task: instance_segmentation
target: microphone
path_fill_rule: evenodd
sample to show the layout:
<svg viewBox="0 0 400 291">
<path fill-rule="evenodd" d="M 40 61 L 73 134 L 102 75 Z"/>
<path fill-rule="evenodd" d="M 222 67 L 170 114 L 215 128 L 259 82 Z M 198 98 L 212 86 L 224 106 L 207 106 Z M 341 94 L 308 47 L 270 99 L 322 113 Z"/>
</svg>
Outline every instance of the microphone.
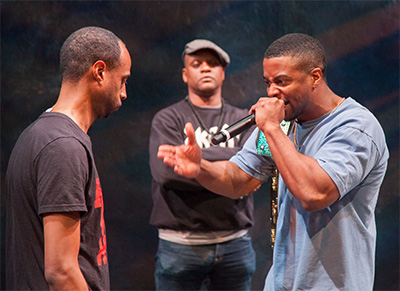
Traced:
<svg viewBox="0 0 400 291">
<path fill-rule="evenodd" d="M 213 137 L 212 142 L 215 145 L 220 144 L 218 143 L 224 142 L 248 129 L 253 125 L 255 124 L 255 114 L 254 112 L 246 117 L 245 117 L 233 124 L 227 128 L 222 130 L 217 134 Z"/>
</svg>

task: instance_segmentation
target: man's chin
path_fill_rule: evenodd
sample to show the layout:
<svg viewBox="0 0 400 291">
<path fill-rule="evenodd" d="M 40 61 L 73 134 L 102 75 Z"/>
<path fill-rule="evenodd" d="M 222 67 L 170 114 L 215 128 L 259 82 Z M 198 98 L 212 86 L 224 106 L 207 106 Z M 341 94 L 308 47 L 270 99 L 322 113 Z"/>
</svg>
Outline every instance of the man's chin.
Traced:
<svg viewBox="0 0 400 291">
<path fill-rule="evenodd" d="M 199 84 L 198 85 L 198 89 L 202 91 L 212 91 L 216 90 L 216 86 L 215 83 L 210 81 L 211 82 L 202 82 Z"/>
<path fill-rule="evenodd" d="M 293 121 L 297 118 L 296 117 L 292 115 L 294 114 L 289 113 L 285 110 L 285 115 L 284 120 L 286 121 L 290 121 L 288 122 Z"/>
<path fill-rule="evenodd" d="M 288 121 L 293 121 L 297 119 L 298 118 L 298 114 L 294 111 L 290 105 L 291 104 L 286 104 L 288 105 L 285 105 L 284 111 L 285 115 L 285 119 L 283 120 Z"/>
<path fill-rule="evenodd" d="M 210 89 L 204 88 L 198 88 L 197 93 L 200 96 L 205 98 L 210 97 L 215 94 L 215 88 Z"/>
<path fill-rule="evenodd" d="M 288 111 L 287 105 L 285 105 L 284 114 L 284 120 L 287 121 L 291 121 L 290 119 L 291 117 L 289 112 Z"/>
<path fill-rule="evenodd" d="M 111 114 L 117 111 L 118 111 L 121 106 L 117 106 L 119 107 L 115 107 L 114 109 L 107 112 L 105 112 L 98 118 L 106 118 Z"/>
</svg>

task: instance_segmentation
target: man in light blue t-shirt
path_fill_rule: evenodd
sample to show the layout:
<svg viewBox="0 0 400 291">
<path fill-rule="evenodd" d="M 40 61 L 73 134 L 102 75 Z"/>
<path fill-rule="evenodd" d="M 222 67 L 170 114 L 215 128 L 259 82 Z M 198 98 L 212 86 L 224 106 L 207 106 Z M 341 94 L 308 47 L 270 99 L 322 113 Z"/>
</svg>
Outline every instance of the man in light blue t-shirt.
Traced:
<svg viewBox="0 0 400 291">
<path fill-rule="evenodd" d="M 335 94 L 327 85 L 325 53 L 321 45 L 316 39 L 304 34 L 288 34 L 273 42 L 266 51 L 263 62 L 264 76 L 269 97 L 260 99 L 249 111 L 256 113 L 257 128 L 241 150 L 229 161 L 210 162 L 201 159 L 201 152 L 195 141 L 193 128 L 190 123 L 185 126 L 190 143 L 180 146 L 160 145 L 158 156 L 178 174 L 196 179 L 205 187 L 218 194 L 233 198 L 244 196 L 251 192 L 271 175 L 275 165 L 279 169 L 278 220 L 273 265 L 268 274 L 265 284 L 265 290 L 372 290 L 374 279 L 376 232 L 374 211 L 386 169 L 389 155 L 383 131 L 378 121 L 367 109 L 349 97 L 345 99 Z M 281 123 L 284 120 L 293 122 L 287 133 L 282 130 Z"/>
</svg>

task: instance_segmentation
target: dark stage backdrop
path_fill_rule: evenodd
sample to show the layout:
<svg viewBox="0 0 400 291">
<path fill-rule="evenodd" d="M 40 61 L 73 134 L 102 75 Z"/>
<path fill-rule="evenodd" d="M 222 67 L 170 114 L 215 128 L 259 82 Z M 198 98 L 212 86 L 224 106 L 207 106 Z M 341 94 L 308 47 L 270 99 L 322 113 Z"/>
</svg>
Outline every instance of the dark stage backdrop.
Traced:
<svg viewBox="0 0 400 291">
<path fill-rule="evenodd" d="M 206 38 L 216 42 L 230 54 L 232 63 L 228 68 L 222 95 L 232 104 L 248 108 L 261 96 L 266 96 L 262 75 L 263 52 L 271 42 L 286 33 L 299 32 L 310 34 L 321 40 L 328 54 L 328 81 L 333 90 L 341 96 L 350 96 L 370 109 L 380 121 L 385 131 L 391 154 L 388 169 L 376 210 L 378 233 L 375 290 L 399 290 L 399 8 L 398 1 L 74 1 L 29 1 L 7 2 L 1 1 L 1 189 L 4 194 L 4 178 L 10 152 L 23 129 L 56 101 L 60 85 L 59 62 L 59 49 L 66 37 L 78 28 L 90 25 L 100 26 L 115 32 L 127 45 L 133 60 L 133 70 L 128 86 L 128 98 L 121 109 L 106 119 L 96 121 L 89 132 L 91 136 L 105 201 L 105 214 L 112 290 L 153 290 L 154 255 L 157 247 L 157 230 L 148 223 L 152 203 L 150 190 L 151 178 L 148 162 L 148 142 L 151 119 L 158 110 L 183 98 L 188 91 L 181 78 L 181 53 L 185 43 L 195 38 Z M 261 290 L 271 262 L 271 250 L 269 246 L 269 187 L 266 183 L 255 195 L 255 225 L 251 231 L 257 256 L 257 268 L 253 282 L 253 290 Z M 4 290 L 4 227 L 5 207 L 3 194 L 1 195 L 1 286 Z"/>
</svg>

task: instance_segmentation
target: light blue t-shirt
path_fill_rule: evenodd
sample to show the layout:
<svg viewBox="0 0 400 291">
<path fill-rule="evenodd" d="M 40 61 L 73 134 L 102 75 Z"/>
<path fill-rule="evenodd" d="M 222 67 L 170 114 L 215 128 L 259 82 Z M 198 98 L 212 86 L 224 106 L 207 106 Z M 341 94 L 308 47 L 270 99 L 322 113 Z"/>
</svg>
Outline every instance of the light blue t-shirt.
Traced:
<svg viewBox="0 0 400 291">
<path fill-rule="evenodd" d="M 305 122 L 297 126 L 297 139 L 300 153 L 314 158 L 333 180 L 340 192 L 340 199 L 324 210 L 313 212 L 306 211 L 301 204 L 288 190 L 281 177 L 279 178 L 278 215 L 276 239 L 274 250 L 273 263 L 266 280 L 264 290 L 272 291 L 285 290 L 350 290 L 372 290 L 374 280 L 376 233 L 375 217 L 374 213 L 380 188 L 386 171 L 389 154 L 382 128 L 371 112 L 349 97 L 330 115 L 329 113 L 315 120 Z M 273 166 L 273 158 L 256 154 L 256 144 L 259 130 L 255 130 L 241 151 L 231 159 L 245 172 L 260 180 L 267 180 Z M 293 142 L 293 127 L 289 133 L 289 137 Z"/>
</svg>

